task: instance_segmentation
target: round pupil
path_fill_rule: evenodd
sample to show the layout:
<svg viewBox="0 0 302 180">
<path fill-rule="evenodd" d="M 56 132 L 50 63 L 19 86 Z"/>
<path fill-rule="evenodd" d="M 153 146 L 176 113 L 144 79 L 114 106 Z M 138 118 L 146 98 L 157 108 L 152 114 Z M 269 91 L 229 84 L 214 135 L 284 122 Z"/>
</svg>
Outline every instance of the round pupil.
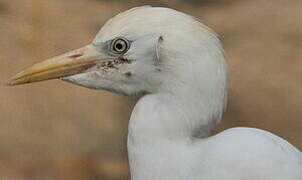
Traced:
<svg viewBox="0 0 302 180">
<path fill-rule="evenodd" d="M 117 44 L 116 42 L 115 48 L 118 50 L 123 50 L 124 44 L 122 42 L 118 42 Z"/>
</svg>

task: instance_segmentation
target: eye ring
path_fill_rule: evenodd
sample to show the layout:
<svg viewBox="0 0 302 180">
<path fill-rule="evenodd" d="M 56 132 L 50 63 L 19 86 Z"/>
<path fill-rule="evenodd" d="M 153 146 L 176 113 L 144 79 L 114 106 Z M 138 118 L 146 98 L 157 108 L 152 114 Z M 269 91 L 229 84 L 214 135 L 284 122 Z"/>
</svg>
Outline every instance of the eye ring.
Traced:
<svg viewBox="0 0 302 180">
<path fill-rule="evenodd" d="M 125 40 L 127 39 L 121 38 L 116 38 L 116 39 L 112 41 L 111 45 L 111 49 L 114 53 L 118 54 L 122 54 L 126 52 L 127 52 L 127 51 L 129 48 L 129 41 Z"/>
</svg>

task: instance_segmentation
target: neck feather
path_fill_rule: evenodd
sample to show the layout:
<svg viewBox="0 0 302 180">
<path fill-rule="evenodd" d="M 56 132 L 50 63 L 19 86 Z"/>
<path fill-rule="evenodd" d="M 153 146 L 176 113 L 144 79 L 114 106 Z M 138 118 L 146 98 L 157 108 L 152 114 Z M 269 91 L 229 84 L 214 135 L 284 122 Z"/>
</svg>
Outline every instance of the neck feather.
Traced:
<svg viewBox="0 0 302 180">
<path fill-rule="evenodd" d="M 162 141 L 181 140 L 189 140 L 196 137 L 206 137 L 210 135 L 210 131 L 220 119 L 222 112 L 223 103 L 218 105 L 214 97 L 202 96 L 198 93 L 194 93 L 194 90 L 178 89 L 178 91 L 161 93 L 148 95 L 145 96 L 140 99 L 133 110 L 129 124 L 129 131 L 128 140 L 132 141 L 139 144 L 141 143 L 145 144 L 153 145 L 156 143 L 162 143 Z"/>
</svg>

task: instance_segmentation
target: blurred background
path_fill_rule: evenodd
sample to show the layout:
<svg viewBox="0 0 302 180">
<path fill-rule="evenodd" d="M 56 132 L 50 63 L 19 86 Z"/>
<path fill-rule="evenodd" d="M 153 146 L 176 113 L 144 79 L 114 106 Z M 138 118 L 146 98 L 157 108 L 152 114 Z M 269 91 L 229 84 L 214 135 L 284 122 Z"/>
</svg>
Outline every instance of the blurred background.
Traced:
<svg viewBox="0 0 302 180">
<path fill-rule="evenodd" d="M 120 12 L 132 7 L 147 4 L 174 8 L 199 18 L 218 33 L 223 43 L 230 68 L 228 109 L 220 125 L 215 129 L 215 133 L 236 126 L 251 126 L 271 131 L 288 140 L 302 150 L 302 20 L 302 0 L 285 1 L 281 0 L 156 0 L 137 1 L 114 0 L 0 0 L 0 159 L 0 180 L 62 179 L 85 180 L 128 180 L 129 176 L 126 151 L 127 124 L 135 100 L 130 98 L 103 91 L 94 91 L 56 80 L 15 87 L 7 87 L 2 84 L 8 78 L 25 67 L 42 60 L 82 46 L 90 42 L 106 20 Z"/>
</svg>

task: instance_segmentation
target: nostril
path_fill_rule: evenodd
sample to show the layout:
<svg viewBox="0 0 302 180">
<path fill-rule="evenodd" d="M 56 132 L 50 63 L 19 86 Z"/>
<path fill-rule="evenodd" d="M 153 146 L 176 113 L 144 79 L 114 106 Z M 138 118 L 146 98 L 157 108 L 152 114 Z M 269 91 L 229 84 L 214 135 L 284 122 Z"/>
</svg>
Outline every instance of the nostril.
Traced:
<svg viewBox="0 0 302 180">
<path fill-rule="evenodd" d="M 75 59 L 79 57 L 83 56 L 83 54 L 75 54 L 68 57 L 74 59 Z"/>
</svg>

